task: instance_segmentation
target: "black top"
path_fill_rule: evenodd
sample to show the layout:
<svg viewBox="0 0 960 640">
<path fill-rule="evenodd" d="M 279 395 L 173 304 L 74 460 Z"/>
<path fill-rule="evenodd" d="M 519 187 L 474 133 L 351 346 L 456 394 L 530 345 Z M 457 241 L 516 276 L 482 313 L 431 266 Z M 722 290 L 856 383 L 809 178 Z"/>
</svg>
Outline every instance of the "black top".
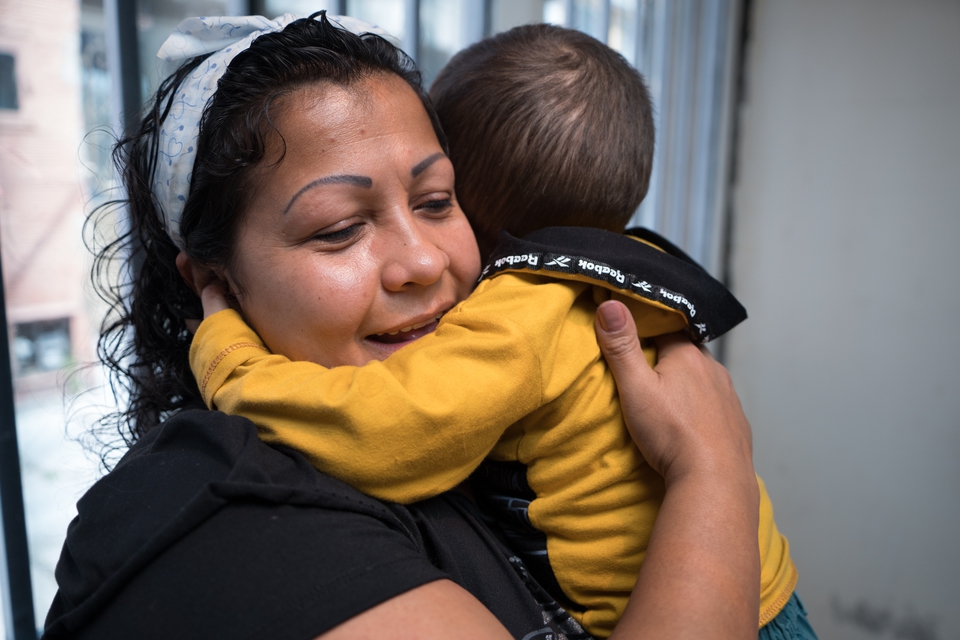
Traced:
<svg viewBox="0 0 960 640">
<path fill-rule="evenodd" d="M 518 638 L 578 637 L 579 627 L 538 588 L 519 563 L 479 520 L 475 506 L 461 494 L 450 493 L 407 507 L 377 501 L 314 469 L 294 450 L 262 444 L 251 421 L 200 409 L 185 411 L 148 433 L 128 452 L 114 470 L 94 485 L 78 503 L 78 516 L 70 525 L 56 573 L 59 589 L 46 620 L 44 638 L 311 638 L 388 599 L 432 580 L 449 578 L 471 592 Z"/>
</svg>

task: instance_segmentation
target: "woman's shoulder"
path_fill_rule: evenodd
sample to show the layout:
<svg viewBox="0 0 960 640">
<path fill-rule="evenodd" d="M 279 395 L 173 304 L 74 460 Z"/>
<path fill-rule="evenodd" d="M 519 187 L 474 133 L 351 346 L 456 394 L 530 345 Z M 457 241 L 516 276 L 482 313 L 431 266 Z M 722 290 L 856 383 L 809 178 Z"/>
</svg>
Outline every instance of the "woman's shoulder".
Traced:
<svg viewBox="0 0 960 640">
<path fill-rule="evenodd" d="M 255 425 L 246 419 L 206 410 L 185 410 L 156 427 L 135 444 L 112 471 L 96 483 L 78 502 L 78 516 L 71 524 L 57 569 L 59 590 L 46 621 L 47 637 L 77 636 L 82 630 L 93 637 L 127 628 L 147 628 L 143 606 L 150 601 L 158 606 L 157 637 L 179 629 L 218 626 L 217 636 L 231 626 L 270 624 L 277 631 L 293 625 L 313 634 L 369 607 L 371 599 L 385 599 L 444 575 L 424 559 L 421 538 L 411 518 L 315 470 L 297 453 L 260 442 Z M 356 575 L 358 566 L 364 566 L 379 585 L 372 586 Z M 325 598 L 303 596 L 318 589 L 329 590 Z M 194 610 L 196 619 L 187 619 L 171 612 Z M 207 604 L 196 609 L 196 599 Z"/>
<path fill-rule="evenodd" d="M 94 485 L 78 503 L 78 517 L 71 524 L 56 572 L 59 590 L 45 622 L 45 638 L 198 638 L 221 637 L 276 638 L 313 637 L 383 602 L 432 581 L 448 577 L 472 593 L 518 638 L 544 626 L 544 614 L 555 617 L 560 608 L 539 598 L 502 544 L 487 530 L 473 504 L 457 494 L 447 494 L 409 507 L 379 502 L 314 469 L 294 450 L 266 445 L 258 439 L 256 426 L 246 419 L 206 410 L 185 410 L 153 429 L 128 451 L 116 468 Z"/>
<path fill-rule="evenodd" d="M 112 471 L 101 479 L 78 503 L 78 512 L 104 517 L 127 516 L 133 512 L 156 524 L 180 517 L 184 507 L 200 513 L 236 500 L 256 500 L 268 503 L 313 506 L 359 512 L 389 520 L 395 519 L 395 514 L 382 503 L 325 474 L 316 471 L 303 456 L 289 448 L 267 445 L 259 439 L 256 425 L 246 418 L 203 409 L 188 409 L 178 413 L 143 436 L 127 453 Z M 142 509 L 143 504 L 150 504 L 150 509 Z"/>
</svg>

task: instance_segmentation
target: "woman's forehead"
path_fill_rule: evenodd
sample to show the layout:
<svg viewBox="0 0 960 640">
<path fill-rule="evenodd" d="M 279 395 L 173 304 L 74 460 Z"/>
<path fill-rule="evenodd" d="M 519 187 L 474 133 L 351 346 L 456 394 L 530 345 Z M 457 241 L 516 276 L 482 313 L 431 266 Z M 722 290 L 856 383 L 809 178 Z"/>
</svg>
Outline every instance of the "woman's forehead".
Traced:
<svg viewBox="0 0 960 640">
<path fill-rule="evenodd" d="M 337 144 L 344 144 L 361 137 L 375 135 L 409 135 L 419 139 L 424 144 L 439 145 L 429 117 L 419 97 L 411 87 L 399 77 L 381 74 L 345 85 L 335 85 L 328 82 L 322 82 L 300 88 L 284 97 L 273 113 L 271 123 L 280 136 L 269 136 L 268 147 L 272 146 L 275 157 L 265 165 L 271 166 L 294 147 L 302 151 L 334 151 Z"/>
<path fill-rule="evenodd" d="M 346 83 L 338 83 L 325 79 L 299 87 L 278 99 L 277 115 L 285 114 L 292 109 L 318 109 L 332 111 L 345 107 L 369 111 L 385 105 L 397 105 L 404 103 L 410 106 L 417 105 L 426 115 L 426 110 L 413 88 L 401 78 L 393 74 L 378 73 L 359 78 Z"/>
<path fill-rule="evenodd" d="M 430 149 L 442 150 L 427 112 L 416 93 L 401 78 L 381 76 L 363 80 L 345 87 L 320 84 L 304 88 L 291 95 L 272 121 L 280 136 L 272 136 L 268 143 L 267 168 L 275 164 L 275 170 L 290 164 L 289 160 L 304 161 L 348 162 L 355 165 L 382 161 L 386 156 L 378 152 L 377 141 L 385 145 L 401 145 L 414 155 L 420 155 Z"/>
<path fill-rule="evenodd" d="M 267 153 L 257 172 L 257 187 L 249 204 L 253 209 L 275 214 L 290 211 L 290 203 L 311 186 L 330 184 L 365 183 L 369 188 L 389 182 L 401 175 L 415 178 L 423 171 L 418 168 L 428 159 L 445 158 L 426 110 L 415 92 L 400 77 L 376 76 L 344 87 L 321 83 L 302 88 L 288 95 L 282 109 L 274 114 L 273 123 L 277 133 L 268 138 Z"/>
</svg>

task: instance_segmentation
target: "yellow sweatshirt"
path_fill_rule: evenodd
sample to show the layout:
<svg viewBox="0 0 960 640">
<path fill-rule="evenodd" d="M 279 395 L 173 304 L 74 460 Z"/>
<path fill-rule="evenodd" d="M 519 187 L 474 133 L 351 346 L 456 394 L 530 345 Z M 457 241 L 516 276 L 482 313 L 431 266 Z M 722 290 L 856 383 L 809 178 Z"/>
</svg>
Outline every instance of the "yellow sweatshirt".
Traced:
<svg viewBox="0 0 960 640">
<path fill-rule="evenodd" d="M 593 323 L 598 303 L 612 294 L 609 285 L 578 274 L 537 275 L 521 265 L 480 283 L 473 294 L 444 317 L 435 332 L 400 350 L 385 361 L 332 369 L 271 354 L 235 311 L 223 311 L 203 321 L 194 339 L 189 357 L 207 406 L 252 419 L 266 442 L 294 447 L 319 469 L 377 498 L 407 503 L 437 495 L 461 483 L 487 458 L 526 464 L 526 480 L 537 496 L 529 506 L 529 521 L 546 535 L 549 564 L 564 594 L 575 604 L 571 612 L 594 636 L 607 637 L 622 613 L 637 576 L 663 494 L 663 481 L 642 459 L 624 427 L 614 380 L 599 351 Z M 769 498 L 762 482 L 759 539 L 762 567 L 760 627 L 773 618 L 791 596 L 797 578 L 786 539 L 777 531 Z M 623 297 L 634 313 L 641 336 L 657 335 L 688 327 L 689 317 L 652 299 Z"/>
</svg>

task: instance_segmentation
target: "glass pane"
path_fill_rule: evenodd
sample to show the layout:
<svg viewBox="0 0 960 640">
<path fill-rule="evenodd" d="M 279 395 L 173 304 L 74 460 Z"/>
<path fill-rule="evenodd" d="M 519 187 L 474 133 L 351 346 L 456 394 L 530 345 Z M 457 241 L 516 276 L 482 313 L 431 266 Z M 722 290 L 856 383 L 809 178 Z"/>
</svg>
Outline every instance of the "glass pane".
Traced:
<svg viewBox="0 0 960 640">
<path fill-rule="evenodd" d="M 110 152 L 116 108 L 112 105 L 102 0 L 61 1 L 57 22 L 29 12 L 0 12 L 0 233 L 16 391 L 18 428 L 37 621 L 40 625 L 56 589 L 52 573 L 77 498 L 98 474 L 99 461 L 79 444 L 92 421 L 108 411 L 112 399 L 103 394 L 103 375 L 96 369 L 77 370 L 77 364 L 95 361 L 96 329 L 105 310 L 93 296 L 84 293 L 91 260 L 82 243 L 84 212 L 116 195 Z M 655 0 L 420 0 L 419 24 L 411 21 L 413 0 L 347 0 L 346 13 L 379 25 L 403 39 L 419 29 L 419 59 L 427 83 L 455 52 L 480 38 L 485 27 L 496 33 L 521 24 L 541 21 L 572 25 L 608 42 L 646 74 L 657 110 L 659 139 L 653 179 L 638 220 L 665 229 L 667 185 L 681 180 L 711 180 L 712 164 L 691 178 L 669 163 L 668 148 L 696 145 L 706 153 L 716 152 L 708 143 L 717 138 L 712 119 L 695 131 L 692 109 L 717 88 L 691 89 L 704 70 L 713 68 L 708 46 L 694 68 L 677 62 L 680 52 L 698 52 L 694 30 L 680 31 L 676 3 Z M 139 0 L 138 28 L 142 95 L 148 97 L 168 71 L 154 56 L 161 43 L 183 18 L 198 15 L 249 13 L 246 0 Z M 318 9 L 336 9 L 335 0 L 266 0 L 262 6 L 271 17 L 286 12 L 306 15 Z M 683 2 L 708 29 L 703 0 Z M 685 108 L 673 97 L 686 85 L 690 104 Z M 23 83 L 23 78 L 44 78 L 44 82 Z M 693 189 L 685 181 L 676 190 Z M 694 139 L 685 145 L 675 141 Z"/>
<path fill-rule="evenodd" d="M 411 48 L 407 42 L 406 25 L 406 4 L 404 0 L 348 0 L 346 14 L 361 19 L 384 28 L 404 43 L 404 49 L 409 52 Z"/>
<path fill-rule="evenodd" d="M 173 69 L 169 64 L 161 62 L 156 56 L 157 51 L 169 35 L 184 18 L 206 15 L 245 15 L 249 13 L 247 0 L 138 0 L 138 40 L 140 55 L 140 66 L 142 79 L 141 94 L 145 100 L 155 91 L 159 84 Z"/>
<path fill-rule="evenodd" d="M 18 94 L 16 81 L 15 56 L 7 53 L 0 53 L 0 109 L 15 110 L 19 108 Z"/>
<path fill-rule="evenodd" d="M 607 41 L 607 17 L 603 0 L 574 0 L 573 5 L 573 13 L 571 27 L 589 34 L 603 42 Z"/>
<path fill-rule="evenodd" d="M 552 3 L 541 0 L 492 0 L 492 28 L 493 34 L 508 30 L 519 25 L 549 21 L 545 19 L 545 6 L 551 4 L 561 4 L 561 14 L 563 3 Z"/>
<path fill-rule="evenodd" d="M 338 2 L 335 0 L 267 0 L 264 4 L 264 12 L 267 17 L 274 18 L 286 13 L 291 13 L 303 17 L 308 16 L 315 12 L 322 10 L 326 10 L 332 14 L 336 13 Z"/>
<path fill-rule="evenodd" d="M 94 2 L 58 2 L 55 21 L 42 11 L 5 11 L 0 14 L 0 29 L 11 72 L 0 119 L 0 234 L 15 393 L 16 414 L 36 622 L 41 625 L 56 589 L 53 572 L 69 521 L 75 516 L 75 501 L 97 476 L 98 458 L 86 453 L 75 437 L 84 432 L 86 409 L 93 401 L 87 392 L 101 380 L 98 370 L 78 367 L 95 359 L 96 328 L 100 314 L 99 306 L 85 291 L 91 261 L 81 239 L 85 208 L 101 185 L 91 177 L 109 163 L 108 144 L 98 148 L 95 135 L 85 139 L 84 131 L 109 123 L 109 78 L 106 69 L 102 11 Z"/>
<path fill-rule="evenodd" d="M 568 20 L 566 4 L 564 0 L 545 0 L 543 8 L 543 22 L 562 26 L 566 25 Z"/>
<path fill-rule="evenodd" d="M 57 8 L 58 19 L 52 22 L 40 11 L 0 12 L 3 52 L 11 58 L 0 65 L 0 80 L 5 98 L 0 114 L 0 235 L 13 366 L 17 425 L 36 621 L 41 626 L 56 589 L 54 570 L 68 523 L 76 515 L 75 502 L 100 473 L 99 447 L 88 436 L 95 420 L 112 409 L 113 399 L 104 392 L 102 371 L 88 365 L 96 360 L 96 333 L 105 309 L 88 290 L 91 258 L 82 241 L 85 214 L 104 201 L 117 197 L 110 154 L 115 109 L 112 105 L 102 0 L 60 1 Z M 181 1 L 140 0 L 138 17 L 142 96 L 150 95 L 165 72 L 155 55 L 160 44 L 181 19 L 194 15 L 247 13 L 248 2 L 239 0 L 185 2 Z M 110 229 L 118 220 L 109 219 L 98 230 Z M 43 78 L 43 82 L 23 83 L 25 78 Z"/>
<path fill-rule="evenodd" d="M 483 38 L 484 7 L 482 2 L 475 0 L 422 0 L 420 7 L 420 55 L 418 64 L 423 75 L 425 86 L 429 86 L 436 74 L 456 52 Z"/>
<path fill-rule="evenodd" d="M 610 10 L 610 22 L 608 34 L 608 43 L 610 47 L 618 51 L 635 67 L 637 63 L 637 49 L 640 38 L 639 28 L 642 17 L 640 13 L 641 5 L 641 0 L 612 0 Z"/>
</svg>

